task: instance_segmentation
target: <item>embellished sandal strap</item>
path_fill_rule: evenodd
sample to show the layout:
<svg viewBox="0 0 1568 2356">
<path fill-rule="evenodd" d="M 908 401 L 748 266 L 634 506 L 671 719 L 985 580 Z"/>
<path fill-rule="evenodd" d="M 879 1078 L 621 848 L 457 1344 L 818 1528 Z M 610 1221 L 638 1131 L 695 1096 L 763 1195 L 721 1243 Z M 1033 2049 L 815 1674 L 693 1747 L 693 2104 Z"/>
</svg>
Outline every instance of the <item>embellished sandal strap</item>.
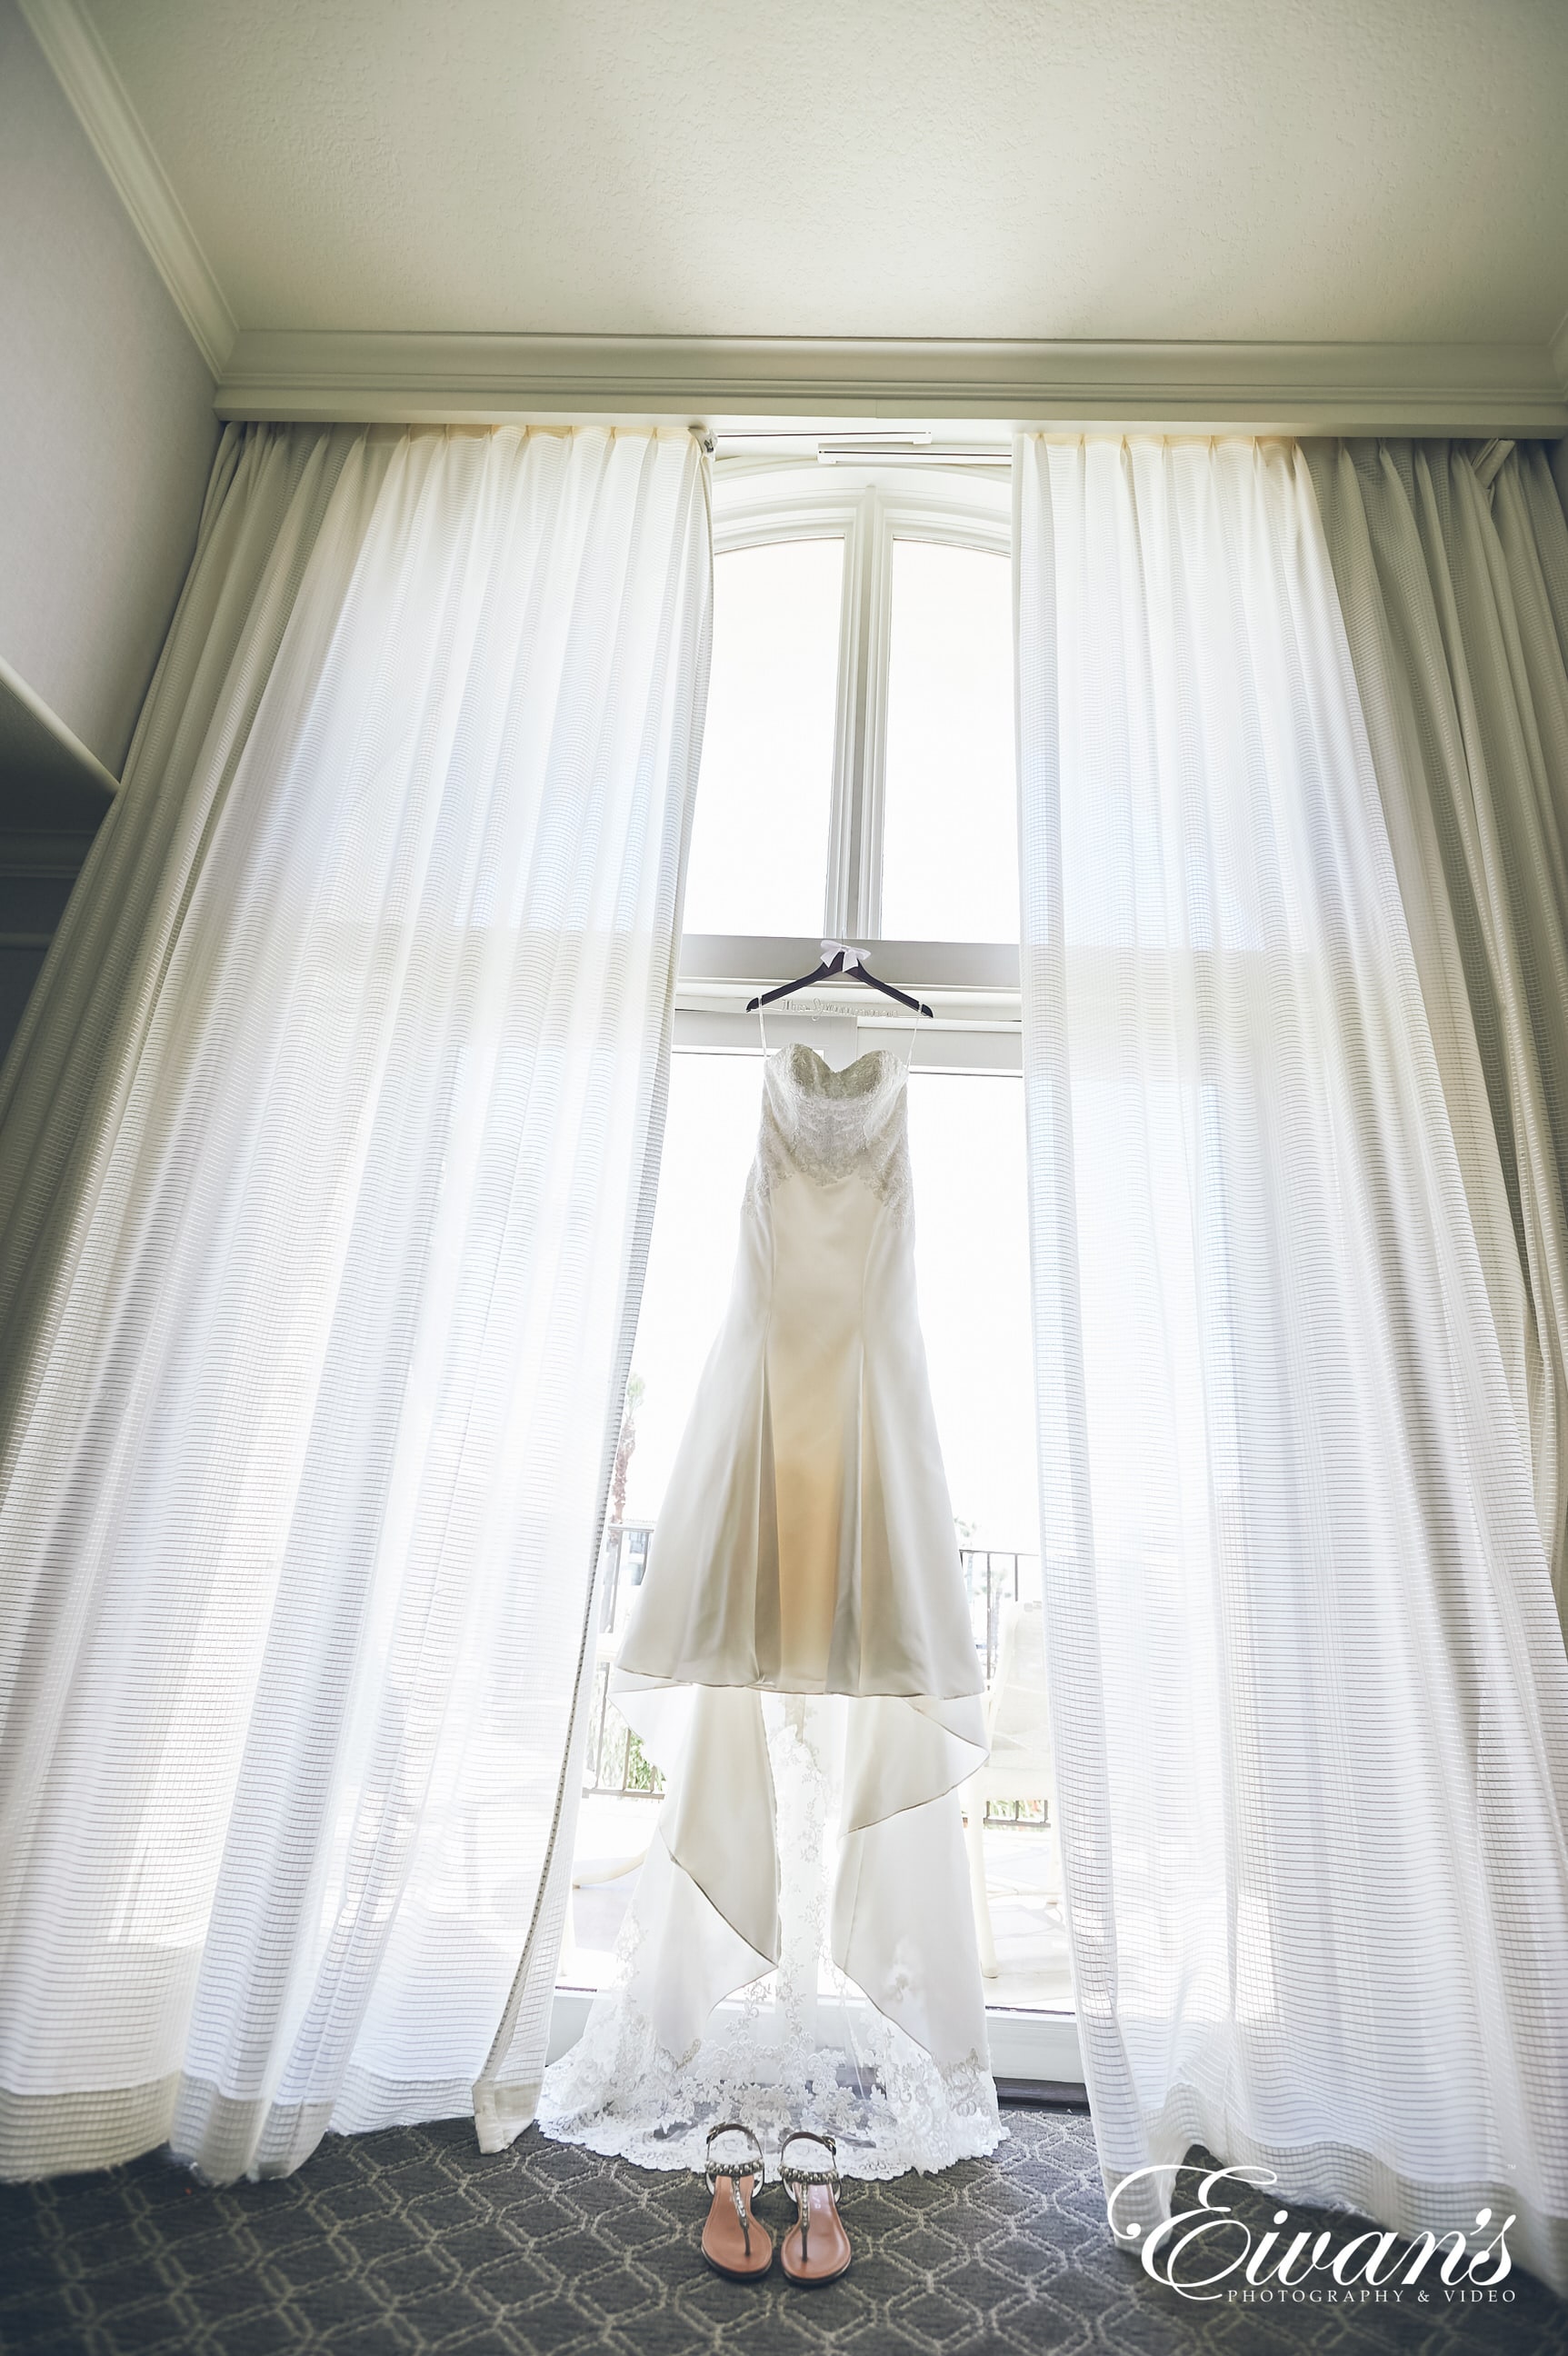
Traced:
<svg viewBox="0 0 1568 2356">
<path fill-rule="evenodd" d="M 718 2178 L 726 2178 L 747 2258 L 750 2254 L 750 2216 L 741 2190 L 742 2182 L 754 2178 L 760 2186 L 766 2184 L 766 2167 L 762 2146 L 755 2131 L 743 2122 L 723 2122 L 710 2129 L 706 2141 L 705 2179 L 709 2192 L 716 2197 Z M 725 2135 L 737 2135 L 746 2138 L 755 2155 L 755 2162 L 749 2155 L 728 2161 L 714 2157 L 713 2147 L 716 2139 Z"/>
<path fill-rule="evenodd" d="M 766 2163 L 761 2143 L 754 2130 L 742 2122 L 728 2122 L 714 2126 L 708 2132 L 704 2174 L 710 2192 L 716 2191 L 716 2178 L 728 2176 L 738 2206 L 739 2202 L 738 2181 L 746 2177 L 755 2177 L 760 2186 L 766 2185 Z M 751 2148 L 748 2154 L 731 2160 L 714 2156 L 713 2148 L 715 2139 L 725 2135 L 739 2135 L 746 2138 Z"/>
<path fill-rule="evenodd" d="M 838 2186 L 842 2180 L 836 2163 L 836 2142 L 832 2136 L 798 2129 L 786 2137 L 780 2147 L 779 2173 L 780 2181 L 790 2188 L 822 2185 Z M 786 2163 L 784 2157 L 790 2145 L 798 2141 L 812 2143 L 825 2148 L 833 2158 L 827 2168 L 808 2169 Z"/>
<path fill-rule="evenodd" d="M 836 2142 L 832 2136 L 799 2129 L 785 2138 L 779 2152 L 779 2174 L 780 2182 L 794 2193 L 797 2205 L 802 2265 L 809 2259 L 809 2236 L 811 2218 L 810 2188 L 823 2186 L 832 2188 L 835 2199 L 842 2180 L 836 2163 Z M 833 2158 L 827 2168 L 808 2169 L 785 2162 L 784 2154 L 794 2142 L 812 2143 L 826 2149 Z"/>
</svg>

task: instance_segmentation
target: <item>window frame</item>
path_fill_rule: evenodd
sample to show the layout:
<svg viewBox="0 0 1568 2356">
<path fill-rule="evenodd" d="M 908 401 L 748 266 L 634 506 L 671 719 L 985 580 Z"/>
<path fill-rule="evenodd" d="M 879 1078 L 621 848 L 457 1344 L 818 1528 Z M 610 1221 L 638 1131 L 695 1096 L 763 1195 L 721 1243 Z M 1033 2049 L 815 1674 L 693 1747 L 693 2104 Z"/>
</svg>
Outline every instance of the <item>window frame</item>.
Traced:
<svg viewBox="0 0 1568 2356">
<path fill-rule="evenodd" d="M 877 973 L 933 1004 L 935 1024 L 921 1023 L 917 1048 L 918 1070 L 1020 1072 L 1019 950 L 1015 943 L 891 940 L 880 932 L 894 545 L 902 538 L 1010 556 L 1013 542 L 1010 467 L 951 469 L 761 458 L 720 461 L 714 470 L 713 534 L 715 561 L 734 551 L 801 540 L 842 539 L 843 566 L 822 936 L 875 949 Z M 757 1019 L 743 1012 L 747 997 L 810 969 L 819 955 L 819 941 L 789 937 L 688 934 L 683 937 L 674 1044 L 691 1052 L 757 1053 L 761 1045 Z M 802 1020 L 832 1061 L 846 1061 L 886 1031 L 897 1011 L 854 986 L 846 994 L 818 992 L 776 1019 L 780 1042 Z"/>
</svg>

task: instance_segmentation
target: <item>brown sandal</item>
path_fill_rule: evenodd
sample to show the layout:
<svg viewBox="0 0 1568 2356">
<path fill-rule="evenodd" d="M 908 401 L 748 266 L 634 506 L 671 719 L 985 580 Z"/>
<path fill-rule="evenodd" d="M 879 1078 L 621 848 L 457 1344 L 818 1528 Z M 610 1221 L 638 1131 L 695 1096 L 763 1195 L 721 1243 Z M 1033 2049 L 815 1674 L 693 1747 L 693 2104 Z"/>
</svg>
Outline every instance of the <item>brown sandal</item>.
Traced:
<svg viewBox="0 0 1568 2356">
<path fill-rule="evenodd" d="M 841 2180 L 836 2165 L 836 2144 L 832 2136 L 800 2130 L 786 2137 L 779 2153 L 779 2180 L 795 2193 L 799 2219 L 784 2234 L 779 2254 L 782 2269 L 790 2281 L 813 2287 L 837 2279 L 848 2270 L 852 2257 L 851 2246 L 837 2207 L 837 2192 Z M 784 2164 L 784 2154 L 795 2141 L 809 2141 L 823 2147 L 832 2157 L 829 2167 L 811 2170 Z"/>
<path fill-rule="evenodd" d="M 702 2254 L 710 2267 L 732 2281 L 758 2280 L 770 2270 L 775 2249 L 770 2233 L 752 2212 L 752 2193 L 767 2180 L 761 2144 L 753 2130 L 739 2122 L 714 2126 L 708 2135 L 705 2180 L 714 2201 L 701 2237 Z M 714 2158 L 714 2140 L 725 2135 L 745 2136 L 756 2158 L 726 2161 Z"/>
</svg>

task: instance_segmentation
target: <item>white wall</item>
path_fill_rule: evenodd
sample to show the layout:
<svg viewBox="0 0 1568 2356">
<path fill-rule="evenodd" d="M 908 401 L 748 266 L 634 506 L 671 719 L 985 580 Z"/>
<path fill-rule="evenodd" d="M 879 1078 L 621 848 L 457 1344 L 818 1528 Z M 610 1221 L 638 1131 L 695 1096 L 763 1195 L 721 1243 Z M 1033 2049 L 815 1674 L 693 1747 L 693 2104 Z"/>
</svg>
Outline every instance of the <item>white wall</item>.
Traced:
<svg viewBox="0 0 1568 2356">
<path fill-rule="evenodd" d="M 0 0 L 0 655 L 116 776 L 189 559 L 218 431 L 208 369 L 65 97 L 11 0 Z"/>
</svg>

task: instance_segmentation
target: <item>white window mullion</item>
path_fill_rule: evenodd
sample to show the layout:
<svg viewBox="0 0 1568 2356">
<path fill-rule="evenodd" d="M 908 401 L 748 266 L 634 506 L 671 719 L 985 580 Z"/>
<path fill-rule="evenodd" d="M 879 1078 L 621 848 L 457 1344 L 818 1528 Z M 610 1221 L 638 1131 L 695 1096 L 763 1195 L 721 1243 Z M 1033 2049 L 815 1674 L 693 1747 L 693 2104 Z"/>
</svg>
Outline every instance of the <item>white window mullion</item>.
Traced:
<svg viewBox="0 0 1568 2356">
<path fill-rule="evenodd" d="M 857 927 L 859 900 L 862 751 L 865 684 L 865 655 L 871 542 L 867 514 L 875 495 L 865 490 L 859 495 L 844 542 L 844 573 L 841 616 L 839 679 L 828 868 L 824 905 L 824 933 L 835 937 L 853 937 Z"/>
<path fill-rule="evenodd" d="M 885 764 L 891 635 L 892 529 L 886 502 L 879 491 L 867 493 L 868 510 L 864 527 L 869 542 L 863 660 L 865 680 L 862 714 L 859 773 L 859 865 L 854 922 L 857 936 L 869 941 L 880 937 Z"/>
</svg>

